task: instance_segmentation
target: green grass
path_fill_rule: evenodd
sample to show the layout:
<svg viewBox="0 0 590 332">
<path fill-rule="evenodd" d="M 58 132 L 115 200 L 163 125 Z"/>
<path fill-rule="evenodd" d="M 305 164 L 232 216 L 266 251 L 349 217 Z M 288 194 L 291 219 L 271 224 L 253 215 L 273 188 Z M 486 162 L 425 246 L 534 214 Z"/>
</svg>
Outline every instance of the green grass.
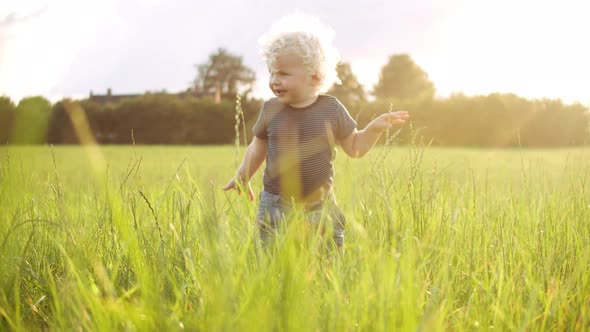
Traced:
<svg viewBox="0 0 590 332">
<path fill-rule="evenodd" d="M 304 233 L 305 223 L 293 218 L 275 246 L 266 250 L 260 249 L 255 221 L 256 204 L 219 188 L 235 173 L 235 147 L 135 147 L 86 149 L 79 147 L 2 147 L 0 151 L 0 330 L 132 330 L 270 331 L 401 330 L 586 330 L 590 328 L 590 168 L 590 149 L 539 150 L 484 150 L 400 147 L 376 149 L 363 159 L 349 160 L 340 152 L 337 160 L 336 195 L 348 221 L 345 252 L 327 253 L 313 232 Z M 261 171 L 252 183 L 255 190 L 261 190 Z"/>
</svg>

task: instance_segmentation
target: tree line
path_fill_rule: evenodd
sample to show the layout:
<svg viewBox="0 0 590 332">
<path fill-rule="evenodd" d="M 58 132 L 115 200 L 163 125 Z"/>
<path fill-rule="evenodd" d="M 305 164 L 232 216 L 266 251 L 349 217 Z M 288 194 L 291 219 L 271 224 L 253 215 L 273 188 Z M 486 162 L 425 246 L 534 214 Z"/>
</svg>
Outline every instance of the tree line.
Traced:
<svg viewBox="0 0 590 332">
<path fill-rule="evenodd" d="M 101 144 L 224 144 L 235 142 L 235 108 L 234 101 L 226 100 L 217 103 L 211 98 L 179 98 L 176 94 L 160 93 L 147 93 L 139 96 L 123 100 L 113 104 L 101 104 L 88 100 L 63 100 L 52 105 L 42 97 L 31 97 L 23 99 L 16 107 L 7 97 L 0 97 L 0 138 L 3 143 L 16 144 L 79 144 L 82 136 L 89 130 L 94 142 Z M 252 126 L 262 102 L 255 99 L 241 101 L 242 117 L 248 121 L 243 126 Z"/>
<path fill-rule="evenodd" d="M 24 98 L 16 105 L 9 97 L 0 97 L 0 142 L 4 144 L 79 144 L 85 134 L 100 144 L 228 144 L 236 140 L 236 120 L 240 121 L 239 133 L 242 144 L 251 138 L 251 128 L 264 101 L 250 97 L 249 85 L 254 81 L 254 72 L 243 64 L 241 57 L 232 54 L 220 48 L 206 62 L 197 66 L 197 74 L 189 93 L 147 93 L 106 102 L 92 97 L 80 100 L 65 99 L 54 104 L 40 96 Z M 478 96 L 454 94 L 447 98 L 435 98 L 435 88 L 425 72 L 405 53 L 391 56 L 381 70 L 379 81 L 371 91 L 366 91 L 353 74 L 349 64 L 343 63 L 337 68 L 342 85 L 335 85 L 327 92 L 342 101 L 361 128 L 378 115 L 391 110 L 405 110 L 411 113 L 411 124 L 390 135 L 402 145 L 417 140 L 435 145 L 448 146 L 507 147 L 521 146 L 530 147 L 576 146 L 590 144 L 589 109 L 579 103 L 567 104 L 557 99 L 526 99 L 513 94 L 493 94 Z M 238 106 L 235 97 L 241 92 Z"/>
</svg>

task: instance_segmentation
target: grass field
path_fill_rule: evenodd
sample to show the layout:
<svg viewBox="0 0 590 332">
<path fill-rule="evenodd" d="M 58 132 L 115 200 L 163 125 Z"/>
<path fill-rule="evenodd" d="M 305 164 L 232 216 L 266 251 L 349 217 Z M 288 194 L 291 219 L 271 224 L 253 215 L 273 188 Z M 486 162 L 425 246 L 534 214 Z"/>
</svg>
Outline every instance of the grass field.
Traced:
<svg viewBox="0 0 590 332">
<path fill-rule="evenodd" d="M 43 147 L 0 147 L 0 330 L 190 331 L 337 331 L 360 330 L 380 331 L 485 330 L 590 330 L 590 149 L 533 150 L 490 150 L 396 147 L 379 147 L 363 159 L 351 160 L 339 152 L 336 169 L 336 196 L 348 222 L 344 252 L 326 252 L 320 240 L 301 220 L 291 217 L 288 228 L 271 248 L 260 249 L 255 225 L 256 203 L 219 189 L 233 174 L 239 160 L 234 147 Z M 252 183 L 256 191 L 261 190 L 261 171 Z"/>
</svg>

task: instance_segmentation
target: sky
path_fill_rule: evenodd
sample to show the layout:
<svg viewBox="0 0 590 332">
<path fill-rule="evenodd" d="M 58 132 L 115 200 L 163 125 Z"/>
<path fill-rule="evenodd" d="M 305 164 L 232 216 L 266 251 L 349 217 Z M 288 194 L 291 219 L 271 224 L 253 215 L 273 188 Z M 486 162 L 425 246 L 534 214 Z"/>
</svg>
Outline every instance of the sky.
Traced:
<svg viewBox="0 0 590 332">
<path fill-rule="evenodd" d="M 84 98 L 91 92 L 103 95 L 110 87 L 114 94 L 142 93 L 148 91 L 178 92 L 188 88 L 196 75 L 195 65 L 206 62 L 209 55 L 221 47 L 243 57 L 244 63 L 255 71 L 258 80 L 254 87 L 255 96 L 266 98 L 272 95 L 267 87 L 268 72 L 258 53 L 258 38 L 280 18 L 299 10 L 316 17 L 335 30 L 334 44 L 366 90 L 370 91 L 378 80 L 381 68 L 393 54 L 408 53 L 420 67 L 426 71 L 437 90 L 437 95 L 443 98 L 457 92 L 473 95 L 495 93 L 513 93 L 528 98 L 560 98 L 567 102 L 579 102 L 590 106 L 590 0 L 545 1 L 541 0 L 435 0 L 391 1 L 379 0 L 349 1 L 302 0 L 289 2 L 266 0 L 183 1 L 177 0 L 53 0 L 1 0 L 0 5 L 0 95 L 9 95 L 15 102 L 24 96 L 42 95 L 55 102 L 63 97 Z"/>
</svg>

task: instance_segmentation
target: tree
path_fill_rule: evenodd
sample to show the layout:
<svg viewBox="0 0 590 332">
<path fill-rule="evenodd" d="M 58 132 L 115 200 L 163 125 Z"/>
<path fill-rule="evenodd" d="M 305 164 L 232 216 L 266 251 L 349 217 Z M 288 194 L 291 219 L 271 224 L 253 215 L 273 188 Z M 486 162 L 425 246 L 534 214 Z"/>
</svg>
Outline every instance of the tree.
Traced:
<svg viewBox="0 0 590 332">
<path fill-rule="evenodd" d="M 14 111 L 16 107 L 13 101 L 7 96 L 0 96 L 0 112 L 9 112 Z"/>
<path fill-rule="evenodd" d="M 36 144 L 43 143 L 46 141 L 49 122 L 51 116 L 52 106 L 48 100 L 40 96 L 30 97 L 21 99 L 15 111 L 15 117 L 11 136 L 11 143 L 20 144 Z"/>
<path fill-rule="evenodd" d="M 389 99 L 394 98 L 400 100 L 406 100 L 420 98 L 433 99 L 435 92 L 435 88 L 432 82 L 428 78 L 427 73 L 420 68 L 407 54 L 391 55 L 388 63 L 382 68 L 379 80 L 377 84 L 374 88 L 373 94 L 379 99 Z"/>
<path fill-rule="evenodd" d="M 336 97 L 346 105 L 355 104 L 366 101 L 365 91 L 362 85 L 358 81 L 351 68 L 350 63 L 340 63 L 337 67 L 337 72 L 342 84 L 334 84 L 327 93 Z"/>
<path fill-rule="evenodd" d="M 6 143 L 9 139 L 13 120 L 14 114 L 16 107 L 13 101 L 9 97 L 5 96 L 0 96 L 0 144 Z"/>
<path fill-rule="evenodd" d="M 240 86 L 246 86 L 252 84 L 255 80 L 255 75 L 254 71 L 243 64 L 242 57 L 234 55 L 222 48 L 219 48 L 216 53 L 211 54 L 207 62 L 196 66 L 197 70 L 197 76 L 194 82 L 195 91 L 207 95 L 215 95 L 217 100 L 222 99 L 233 99 L 237 93 Z"/>
</svg>

